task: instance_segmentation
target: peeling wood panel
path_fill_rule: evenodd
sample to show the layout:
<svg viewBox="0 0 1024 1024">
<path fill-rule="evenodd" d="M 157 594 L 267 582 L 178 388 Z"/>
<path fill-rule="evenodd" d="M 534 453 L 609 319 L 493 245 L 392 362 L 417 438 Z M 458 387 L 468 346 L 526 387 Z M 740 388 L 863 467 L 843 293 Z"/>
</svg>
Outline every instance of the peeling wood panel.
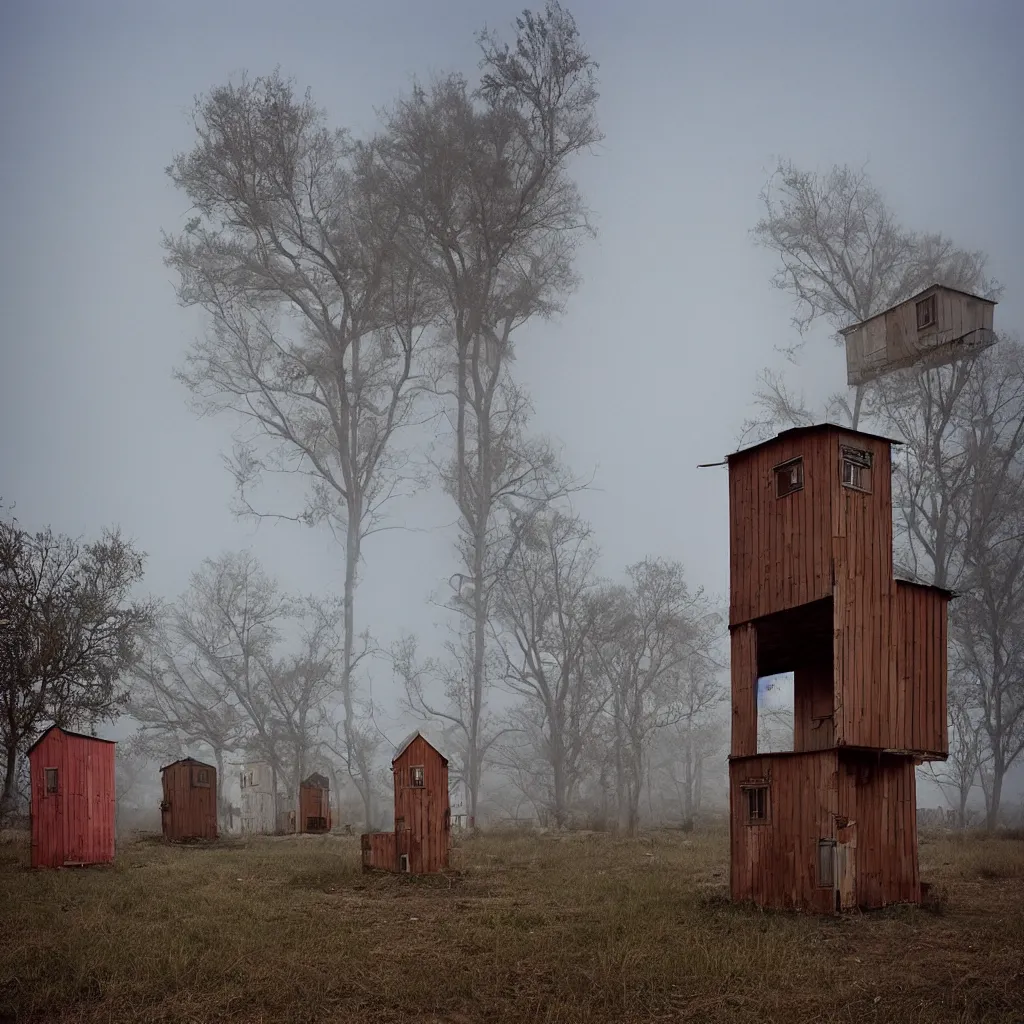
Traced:
<svg viewBox="0 0 1024 1024">
<path fill-rule="evenodd" d="M 833 674 L 831 665 L 797 668 L 794 673 L 794 750 L 799 751 L 823 750 L 833 747 L 835 741 L 833 687 Z"/>
<path fill-rule="evenodd" d="M 31 863 L 33 867 L 58 867 L 66 865 L 110 863 L 115 857 L 115 745 L 111 742 L 66 732 L 56 727 L 50 729 L 29 752 L 31 796 Z M 57 793 L 46 793 L 46 772 L 48 768 L 57 770 Z"/>
<path fill-rule="evenodd" d="M 164 768 L 162 773 L 163 805 L 161 809 L 162 829 L 165 838 L 173 842 L 192 839 L 216 839 L 218 835 L 217 822 L 217 773 L 215 767 L 189 759 L 174 763 Z M 200 785 L 200 771 L 205 771 L 209 785 Z"/>
<path fill-rule="evenodd" d="M 398 871 L 396 836 L 394 832 L 379 833 L 363 834 L 361 838 L 361 848 L 362 866 L 364 870 L 375 870 Z"/>
<path fill-rule="evenodd" d="M 947 693 L 948 595 L 934 588 L 919 586 L 899 581 L 896 585 L 896 730 L 889 748 L 931 754 L 944 757 L 948 754 Z"/>
</svg>

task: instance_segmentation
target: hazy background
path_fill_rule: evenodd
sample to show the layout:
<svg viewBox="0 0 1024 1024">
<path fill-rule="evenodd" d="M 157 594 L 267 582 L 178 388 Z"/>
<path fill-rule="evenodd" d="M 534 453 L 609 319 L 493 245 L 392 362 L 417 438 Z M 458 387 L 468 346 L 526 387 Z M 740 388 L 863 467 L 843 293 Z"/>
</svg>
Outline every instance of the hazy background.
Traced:
<svg viewBox="0 0 1024 1024">
<path fill-rule="evenodd" d="M 985 249 L 1006 291 L 996 313 L 998 329 L 1020 329 L 1024 235 L 1021 199 L 1024 8 L 1018 3 L 576 3 L 568 4 L 600 69 L 603 146 L 577 169 L 601 232 L 577 262 L 584 282 L 561 323 L 529 325 L 518 338 L 516 375 L 534 397 L 534 429 L 558 437 L 574 470 L 597 470 L 596 487 L 576 504 L 594 526 L 608 574 L 649 553 L 683 560 L 693 582 L 724 595 L 728 568 L 726 474 L 695 468 L 734 449 L 760 366 L 780 362 L 772 347 L 792 341 L 789 299 L 770 288 L 771 257 L 753 246 L 748 232 L 760 215 L 758 194 L 779 155 L 820 171 L 835 163 L 862 164 L 907 225 L 946 233 L 966 249 Z M 179 593 L 202 558 L 248 545 L 288 589 L 314 593 L 340 587 L 343 553 L 327 533 L 287 525 L 239 523 L 228 510 L 233 486 L 218 454 L 230 446 L 231 421 L 197 420 L 170 374 L 203 322 L 177 306 L 159 243 L 161 230 L 179 230 L 189 211 L 163 172 L 175 152 L 191 147 L 191 99 L 243 69 L 259 75 L 277 66 L 310 88 L 335 125 L 372 132 L 377 108 L 432 71 L 475 70 L 474 31 L 486 24 L 505 28 L 523 2 L 215 3 L 91 3 L 7 3 L 0 15 L 0 194 L 3 204 L 3 360 L 0 372 L 0 492 L 25 525 L 90 536 L 117 522 L 148 554 L 146 589 L 167 597 Z M 443 527 L 454 518 L 449 499 L 429 493 L 405 504 L 399 514 L 418 531 L 385 533 L 368 541 L 357 623 L 386 643 L 405 631 L 418 631 L 425 654 L 442 640 L 427 600 L 448 578 L 454 563 Z M 811 394 L 825 394 L 844 382 L 842 352 L 811 346 L 800 378 Z M 372 693 L 389 706 L 398 698 L 389 673 L 377 668 Z"/>
</svg>

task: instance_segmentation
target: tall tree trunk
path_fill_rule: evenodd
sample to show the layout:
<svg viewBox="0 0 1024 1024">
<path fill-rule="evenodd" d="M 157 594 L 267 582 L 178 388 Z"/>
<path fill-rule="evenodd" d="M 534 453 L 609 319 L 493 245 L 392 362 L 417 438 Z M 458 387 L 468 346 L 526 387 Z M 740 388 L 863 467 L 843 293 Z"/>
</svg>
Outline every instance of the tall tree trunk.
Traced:
<svg viewBox="0 0 1024 1024">
<path fill-rule="evenodd" d="M 1006 768 L 1002 761 L 1001 753 L 994 751 L 991 779 L 991 788 L 988 795 L 986 819 L 986 828 L 991 831 L 997 826 L 1000 807 L 1002 786 Z"/>
<path fill-rule="evenodd" d="M 489 504 L 482 495 L 484 485 L 489 485 L 489 475 L 481 464 L 480 473 L 481 496 L 477 503 L 477 517 L 474 526 L 474 540 L 472 574 L 474 590 L 473 603 L 473 641 L 472 692 L 470 713 L 469 750 L 468 810 L 471 827 L 475 827 L 478 808 L 480 781 L 482 772 L 481 729 L 486 644 L 487 606 L 485 588 L 486 530 L 489 516 L 485 510 Z M 481 452 L 481 463 L 485 457 Z"/>
<path fill-rule="evenodd" d="M 373 807 L 372 776 L 362 745 L 358 740 L 353 693 L 354 602 L 361 545 L 360 527 L 361 511 L 359 500 L 354 495 L 348 502 L 348 515 L 344 593 L 344 624 L 342 682 L 347 770 L 363 801 L 366 829 L 373 829 Z"/>
<path fill-rule="evenodd" d="M 13 814 L 16 806 L 16 784 L 19 761 L 17 744 L 9 741 L 5 746 L 5 766 L 3 790 L 0 796 L 0 821 L 4 820 L 7 816 Z"/>
<path fill-rule="evenodd" d="M 224 775 L 223 758 L 223 751 L 218 747 L 213 747 L 216 770 L 217 788 L 216 801 L 218 830 L 223 830 L 225 817 L 225 806 L 226 780 Z"/>
</svg>

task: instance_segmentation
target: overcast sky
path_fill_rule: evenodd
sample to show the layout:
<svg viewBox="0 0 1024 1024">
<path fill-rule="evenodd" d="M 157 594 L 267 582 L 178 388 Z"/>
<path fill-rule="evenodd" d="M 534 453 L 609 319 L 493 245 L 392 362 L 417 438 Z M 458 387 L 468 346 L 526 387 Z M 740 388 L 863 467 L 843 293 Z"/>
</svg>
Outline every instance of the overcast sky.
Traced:
<svg viewBox="0 0 1024 1024">
<path fill-rule="evenodd" d="M 578 502 L 595 527 L 608 575 L 649 553 L 683 560 L 693 583 L 724 594 L 728 570 L 726 473 L 695 468 L 734 449 L 759 367 L 777 360 L 772 347 L 792 341 L 789 302 L 770 288 L 771 257 L 752 246 L 748 231 L 760 215 L 758 195 L 778 155 L 823 171 L 835 162 L 863 163 L 906 223 L 990 252 L 992 272 L 1007 286 L 996 327 L 1017 330 L 1022 322 L 1024 231 L 1019 185 L 1024 159 L 1022 132 L 1024 8 L 1019 2 L 697 3 L 588 1 L 569 4 L 600 67 L 603 146 L 577 167 L 601 233 L 578 261 L 584 281 L 562 321 L 523 329 L 515 370 L 535 398 L 535 428 L 564 442 L 566 459 L 581 473 L 597 469 L 597 489 Z M 196 419 L 171 372 L 203 324 L 175 303 L 172 274 L 163 266 L 159 232 L 181 228 L 189 207 L 163 173 L 174 152 L 190 147 L 189 110 L 193 97 L 246 68 L 255 75 L 279 66 L 327 108 L 334 123 L 364 133 L 376 126 L 373 110 L 433 71 L 476 69 L 475 29 L 509 25 L 523 0 L 236 3 L 9 0 L 0 16 L 0 193 L 3 205 L 3 362 L 0 371 L 0 495 L 15 502 L 23 524 L 88 535 L 117 523 L 148 552 L 147 586 L 163 596 L 178 593 L 202 558 L 249 545 L 287 587 L 311 593 L 341 586 L 341 553 L 329 535 L 292 526 L 242 525 L 230 515 L 231 483 L 219 460 L 230 441 L 231 421 Z M 385 533 L 368 542 L 359 622 L 386 640 L 413 629 L 433 648 L 437 615 L 425 603 L 455 567 L 443 527 L 453 516 L 443 497 L 409 503 L 401 515 L 424 532 Z M 824 348 L 807 381 L 824 393 L 843 383 L 842 353 Z"/>
</svg>

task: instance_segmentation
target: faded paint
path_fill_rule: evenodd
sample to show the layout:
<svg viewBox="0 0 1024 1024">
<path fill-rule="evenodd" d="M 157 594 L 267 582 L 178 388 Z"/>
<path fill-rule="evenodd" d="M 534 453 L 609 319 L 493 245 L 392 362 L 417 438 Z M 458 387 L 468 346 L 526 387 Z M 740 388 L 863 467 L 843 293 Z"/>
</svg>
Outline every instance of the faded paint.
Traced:
<svg viewBox="0 0 1024 1024">
<path fill-rule="evenodd" d="M 31 863 L 34 868 L 111 863 L 115 855 L 115 742 L 64 730 L 52 725 L 29 749 L 31 797 Z"/>
<path fill-rule="evenodd" d="M 329 781 L 322 775 L 314 773 L 301 783 L 300 790 L 300 805 L 301 831 L 305 833 L 322 833 L 331 831 L 331 815 Z"/>
</svg>

